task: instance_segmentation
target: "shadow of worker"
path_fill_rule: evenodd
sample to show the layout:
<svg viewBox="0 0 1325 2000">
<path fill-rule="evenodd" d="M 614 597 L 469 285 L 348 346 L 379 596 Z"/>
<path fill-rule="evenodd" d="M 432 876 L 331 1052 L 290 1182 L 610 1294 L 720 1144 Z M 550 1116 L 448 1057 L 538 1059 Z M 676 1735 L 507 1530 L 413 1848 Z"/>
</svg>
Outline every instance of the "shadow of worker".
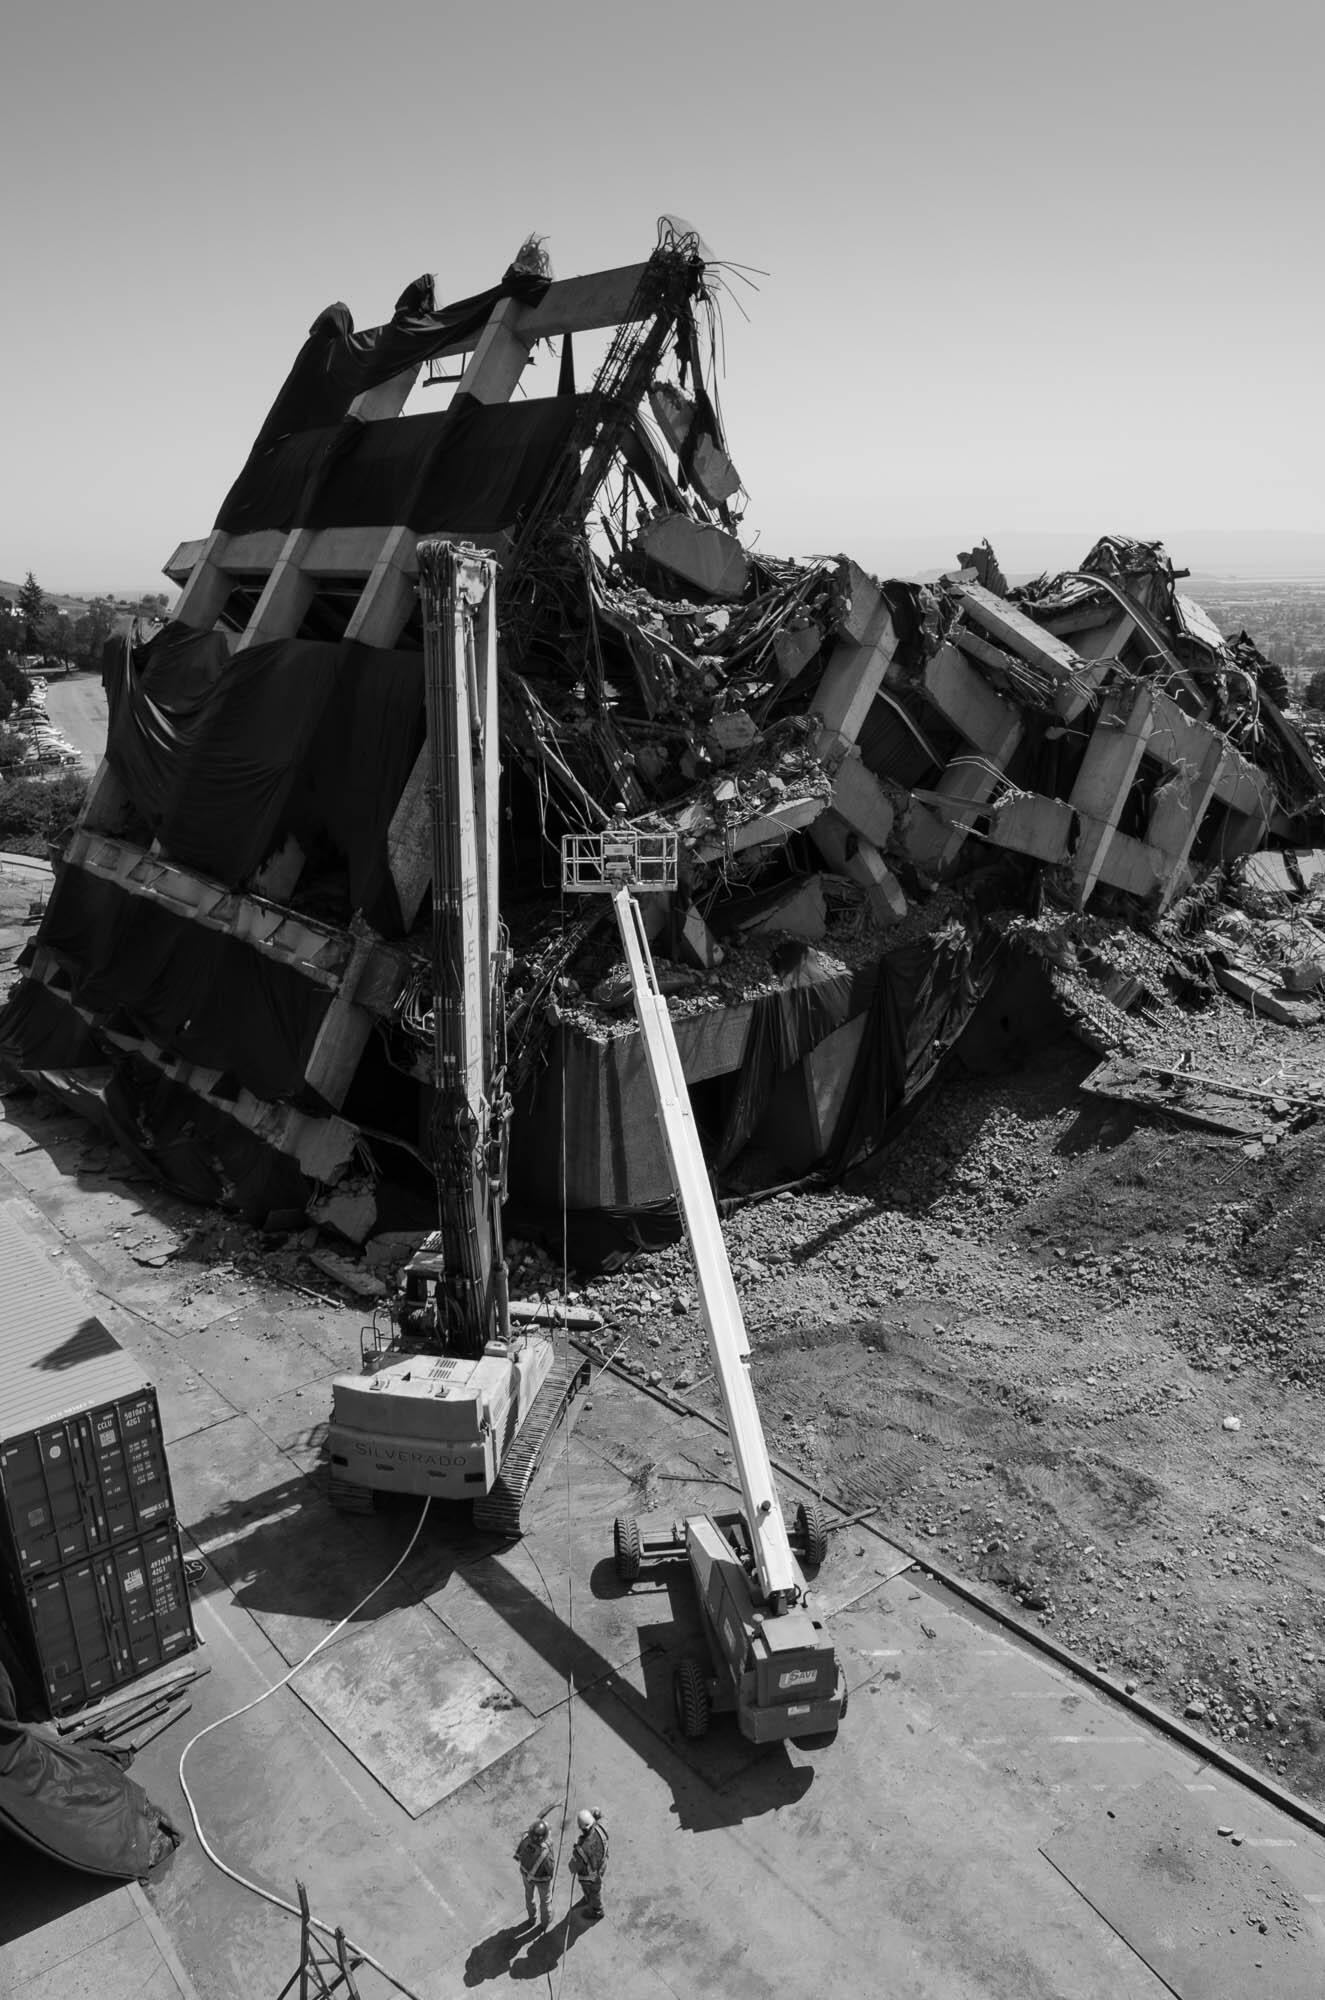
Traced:
<svg viewBox="0 0 1325 2000">
<path fill-rule="evenodd" d="M 577 1903 L 556 1923 L 533 1939 L 524 1955 L 510 1966 L 511 1980 L 538 1979 L 550 1974 L 565 1955 L 584 1933 L 597 1928 L 596 1923 L 588 1921 L 583 1903 Z"/>
<path fill-rule="evenodd" d="M 527 1918 L 496 1931 L 473 1947 L 466 1961 L 463 1985 L 472 1988 L 498 1977 L 508 1970 L 522 1940 L 533 1931 L 533 1923 Z"/>
</svg>

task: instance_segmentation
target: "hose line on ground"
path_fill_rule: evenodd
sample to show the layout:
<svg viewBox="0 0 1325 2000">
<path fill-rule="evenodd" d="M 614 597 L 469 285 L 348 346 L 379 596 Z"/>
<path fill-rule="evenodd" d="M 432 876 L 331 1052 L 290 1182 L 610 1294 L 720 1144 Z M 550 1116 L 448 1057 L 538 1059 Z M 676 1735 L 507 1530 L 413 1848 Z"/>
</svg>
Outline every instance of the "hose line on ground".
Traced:
<svg viewBox="0 0 1325 2000">
<path fill-rule="evenodd" d="M 424 1500 L 420 1516 L 406 1547 L 392 1567 L 324 1637 L 282 1677 L 249 1702 L 205 1726 L 192 1737 L 181 1752 L 178 1768 L 179 1780 L 198 1840 L 209 1860 L 229 1878 L 273 1906 L 294 1917 L 301 1917 L 301 1909 L 239 1873 L 218 1856 L 204 1834 L 197 1807 L 185 1776 L 185 1763 L 190 1753 L 201 1740 L 224 1725 L 247 1714 L 284 1687 L 331 1642 L 398 1573 L 416 1546 L 430 1507 L 430 1498 Z M 345 1942 L 349 1951 L 384 1977 L 409 2000 L 421 2000 L 419 1996 L 362 1946 L 346 1936 Z M 334 1940 L 338 1927 L 310 1915 L 310 1926 Z"/>
</svg>

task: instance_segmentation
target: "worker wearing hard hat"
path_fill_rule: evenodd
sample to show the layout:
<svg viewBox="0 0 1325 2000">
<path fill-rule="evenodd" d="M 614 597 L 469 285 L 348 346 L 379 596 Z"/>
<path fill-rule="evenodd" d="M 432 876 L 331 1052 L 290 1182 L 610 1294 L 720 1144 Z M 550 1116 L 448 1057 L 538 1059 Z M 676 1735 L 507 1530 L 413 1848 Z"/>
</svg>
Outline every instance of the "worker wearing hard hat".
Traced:
<svg viewBox="0 0 1325 2000">
<path fill-rule="evenodd" d="M 533 1822 L 518 1844 L 514 1857 L 520 1869 L 524 1885 L 528 1923 L 537 1921 L 539 1929 L 547 1929 L 550 1917 L 550 1894 L 555 1865 L 548 1824 L 539 1818 Z M 535 1901 L 537 1894 L 539 1910 L 536 1920 Z"/>
<path fill-rule="evenodd" d="M 609 1841 L 601 1810 L 585 1807 L 577 1813 L 578 1834 L 568 1865 L 580 1883 L 585 1916 L 591 1922 L 603 1917 L 602 1884 L 607 1869 Z"/>
</svg>

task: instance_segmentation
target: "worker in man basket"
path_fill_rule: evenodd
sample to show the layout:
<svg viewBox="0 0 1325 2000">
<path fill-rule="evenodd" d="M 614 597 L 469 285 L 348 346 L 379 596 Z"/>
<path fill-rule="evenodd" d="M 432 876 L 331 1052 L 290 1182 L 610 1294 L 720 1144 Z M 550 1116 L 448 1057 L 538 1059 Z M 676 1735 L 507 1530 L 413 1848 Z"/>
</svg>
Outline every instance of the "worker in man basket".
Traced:
<svg viewBox="0 0 1325 2000">
<path fill-rule="evenodd" d="M 580 1883 L 585 1914 L 588 1920 L 595 1921 L 603 1916 L 602 1883 L 607 1870 L 609 1839 L 601 1811 L 595 1808 L 582 1808 L 577 1815 L 578 1834 L 568 1865 Z"/>
<path fill-rule="evenodd" d="M 537 1892 L 539 1907 L 537 1921 L 539 1929 L 546 1929 L 550 1919 L 550 1895 L 555 1866 L 548 1825 L 540 1819 L 533 1822 L 520 1841 L 514 1855 L 523 1877 L 528 1922 L 536 1922 L 535 1897 Z"/>
</svg>

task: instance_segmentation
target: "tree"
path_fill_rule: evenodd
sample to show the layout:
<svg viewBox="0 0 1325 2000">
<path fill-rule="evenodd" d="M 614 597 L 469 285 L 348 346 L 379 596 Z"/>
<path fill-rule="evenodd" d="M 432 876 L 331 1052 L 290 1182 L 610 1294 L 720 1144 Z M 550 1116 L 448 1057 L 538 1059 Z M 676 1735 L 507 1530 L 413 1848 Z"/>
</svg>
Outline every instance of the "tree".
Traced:
<svg viewBox="0 0 1325 2000">
<path fill-rule="evenodd" d="M 51 608 L 42 589 L 30 570 L 19 592 L 18 606 L 23 628 L 23 643 L 25 651 L 30 654 L 40 650 L 43 634 Z"/>
<path fill-rule="evenodd" d="M 99 597 L 92 600 L 86 613 L 77 620 L 74 626 L 74 636 L 77 660 L 82 667 L 94 670 L 100 667 L 103 648 L 115 630 L 116 614 L 110 600 Z"/>
<path fill-rule="evenodd" d="M 1325 710 L 1325 667 L 1316 671 L 1309 680 L 1304 694 L 1304 702 L 1307 707 L 1319 710 Z"/>
</svg>

